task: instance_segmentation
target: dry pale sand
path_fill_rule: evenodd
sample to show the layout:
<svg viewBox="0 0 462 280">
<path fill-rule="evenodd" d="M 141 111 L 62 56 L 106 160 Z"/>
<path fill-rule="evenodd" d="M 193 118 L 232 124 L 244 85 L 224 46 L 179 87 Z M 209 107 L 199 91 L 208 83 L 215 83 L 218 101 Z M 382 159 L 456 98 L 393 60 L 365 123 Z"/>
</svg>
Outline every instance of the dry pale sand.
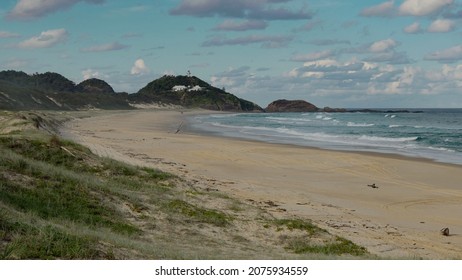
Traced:
<svg viewBox="0 0 462 280">
<path fill-rule="evenodd" d="M 181 112 L 172 110 L 139 110 L 126 112 L 111 112 L 69 122 L 64 134 L 87 146 L 100 155 L 109 157 L 135 164 L 155 167 L 220 190 L 240 199 L 261 205 L 265 203 L 274 206 L 272 211 L 281 217 L 294 216 L 310 219 L 323 228 L 366 247 L 372 253 L 388 258 L 462 259 L 462 166 L 434 163 L 429 161 L 371 154 L 330 151 L 285 145 L 280 145 L 224 138 L 187 132 L 187 124 L 182 124 L 180 133 L 175 133 L 187 116 L 204 112 Z M 442 236 L 439 230 L 446 227 L 450 228 L 450 236 Z M 377 185 L 376 189 L 366 186 L 373 183 Z"/>
</svg>

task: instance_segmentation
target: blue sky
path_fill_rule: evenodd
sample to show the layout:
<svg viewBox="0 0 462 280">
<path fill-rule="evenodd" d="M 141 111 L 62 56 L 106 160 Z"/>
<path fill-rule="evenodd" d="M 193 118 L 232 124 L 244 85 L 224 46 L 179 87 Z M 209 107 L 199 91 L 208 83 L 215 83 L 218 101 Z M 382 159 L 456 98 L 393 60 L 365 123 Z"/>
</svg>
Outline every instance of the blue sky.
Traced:
<svg viewBox="0 0 462 280">
<path fill-rule="evenodd" d="M 91 77 L 103 79 L 112 85 L 116 91 L 136 92 L 149 82 L 165 74 L 185 75 L 188 71 L 209 83 L 264 106 L 276 99 L 304 99 L 319 106 L 344 107 L 462 107 L 462 0 L 357 0 L 353 1 L 331 0 L 139 0 L 133 1 L 111 0 L 1 0 L 0 5 L 0 70 L 12 69 L 30 73 L 51 71 L 60 73 L 77 83 Z"/>
</svg>

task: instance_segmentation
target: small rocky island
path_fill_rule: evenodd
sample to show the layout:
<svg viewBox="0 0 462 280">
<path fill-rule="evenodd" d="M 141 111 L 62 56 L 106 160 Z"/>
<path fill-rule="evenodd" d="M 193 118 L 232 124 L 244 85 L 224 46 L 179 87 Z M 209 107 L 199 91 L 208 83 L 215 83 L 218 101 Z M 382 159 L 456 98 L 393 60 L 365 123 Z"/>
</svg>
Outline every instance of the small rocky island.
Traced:
<svg viewBox="0 0 462 280">
<path fill-rule="evenodd" d="M 312 104 L 306 101 L 302 100 L 291 100 L 281 99 L 279 100 L 273 101 L 273 102 L 269 104 L 265 110 L 265 111 L 269 113 L 280 112 L 315 112 L 319 111 L 319 108 Z"/>
<path fill-rule="evenodd" d="M 282 112 L 345 112 L 348 110 L 341 108 L 332 108 L 328 107 L 320 108 L 306 101 L 302 100 L 293 100 L 279 99 L 269 104 L 265 110 L 265 112 L 271 113 Z"/>
</svg>

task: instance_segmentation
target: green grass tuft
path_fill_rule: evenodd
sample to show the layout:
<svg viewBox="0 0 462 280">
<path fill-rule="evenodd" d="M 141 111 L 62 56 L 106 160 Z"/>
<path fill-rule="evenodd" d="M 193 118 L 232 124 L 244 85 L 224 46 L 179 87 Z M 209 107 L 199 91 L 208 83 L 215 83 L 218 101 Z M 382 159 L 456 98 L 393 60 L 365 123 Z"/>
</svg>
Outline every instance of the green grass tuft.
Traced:
<svg viewBox="0 0 462 280">
<path fill-rule="evenodd" d="M 175 199 L 169 202 L 165 206 L 165 208 L 173 212 L 179 213 L 200 222 L 206 223 L 221 227 L 228 225 L 231 219 L 229 216 L 221 212 L 215 210 L 211 210 L 199 207 L 191 204 L 182 200 Z"/>
<path fill-rule="evenodd" d="M 348 254 L 354 256 L 363 256 L 367 254 L 367 250 L 363 247 L 359 246 L 348 240 L 340 237 L 336 237 L 335 241 L 325 243 L 320 245 L 318 244 L 312 244 L 310 239 L 306 238 L 298 238 L 289 242 L 287 248 L 298 254 L 309 253 L 314 253 L 328 255 L 341 255 Z"/>
<path fill-rule="evenodd" d="M 318 227 L 307 221 L 299 219 L 282 219 L 280 220 L 276 220 L 275 219 L 274 224 L 280 227 L 281 226 L 285 226 L 287 229 L 292 230 L 301 230 L 306 231 L 309 235 L 313 235 L 321 233 L 326 233 L 327 231 Z"/>
<path fill-rule="evenodd" d="M 6 215 L 0 213 L 0 259 L 82 259 L 107 259 L 112 257 L 111 254 L 107 254 L 101 250 L 96 238 L 85 236 L 78 236 L 67 233 L 55 227 L 49 225 L 41 227 L 28 225 L 17 221 L 13 222 L 6 219 Z"/>
</svg>

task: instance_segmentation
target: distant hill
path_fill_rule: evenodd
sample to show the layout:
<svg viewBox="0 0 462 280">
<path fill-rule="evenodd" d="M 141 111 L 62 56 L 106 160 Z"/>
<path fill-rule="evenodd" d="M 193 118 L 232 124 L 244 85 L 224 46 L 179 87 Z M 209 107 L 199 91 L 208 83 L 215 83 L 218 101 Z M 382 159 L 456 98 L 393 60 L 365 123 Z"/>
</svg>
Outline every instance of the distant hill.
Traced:
<svg viewBox="0 0 462 280">
<path fill-rule="evenodd" d="M 48 72 L 40 74 L 29 75 L 23 72 L 9 70 L 0 72 L 0 109 L 13 110 L 77 110 L 93 108 L 106 109 L 133 109 L 132 105 L 160 104 L 178 105 L 188 108 L 200 108 L 224 111 L 262 111 L 261 107 L 249 101 L 241 99 L 221 89 L 216 88 L 196 77 L 186 76 L 164 76 L 151 82 L 135 94 L 116 93 L 110 85 L 103 80 L 92 78 L 77 84 L 57 73 Z"/>
<path fill-rule="evenodd" d="M 106 82 L 103 80 L 93 78 L 85 80 L 76 86 L 76 90 L 80 92 L 87 93 L 109 93 L 114 94 L 115 92 L 111 86 Z"/>
<path fill-rule="evenodd" d="M 196 107 L 213 110 L 224 111 L 256 111 L 260 112 L 264 110 L 254 103 L 237 97 L 221 89 L 214 87 L 200 79 L 194 76 L 176 76 L 166 75 L 151 82 L 135 94 L 129 95 L 129 100 L 134 103 L 159 103 L 179 105 L 186 107 Z"/>
<path fill-rule="evenodd" d="M 114 93 L 113 89 L 105 82 L 101 80 L 95 79 L 86 80 L 78 85 L 58 73 L 45 72 L 47 73 L 29 75 L 23 72 L 9 70 L 0 72 L 0 109 L 13 110 L 76 110 L 93 108 L 108 109 L 131 109 L 131 107 L 123 96 Z"/>
</svg>

